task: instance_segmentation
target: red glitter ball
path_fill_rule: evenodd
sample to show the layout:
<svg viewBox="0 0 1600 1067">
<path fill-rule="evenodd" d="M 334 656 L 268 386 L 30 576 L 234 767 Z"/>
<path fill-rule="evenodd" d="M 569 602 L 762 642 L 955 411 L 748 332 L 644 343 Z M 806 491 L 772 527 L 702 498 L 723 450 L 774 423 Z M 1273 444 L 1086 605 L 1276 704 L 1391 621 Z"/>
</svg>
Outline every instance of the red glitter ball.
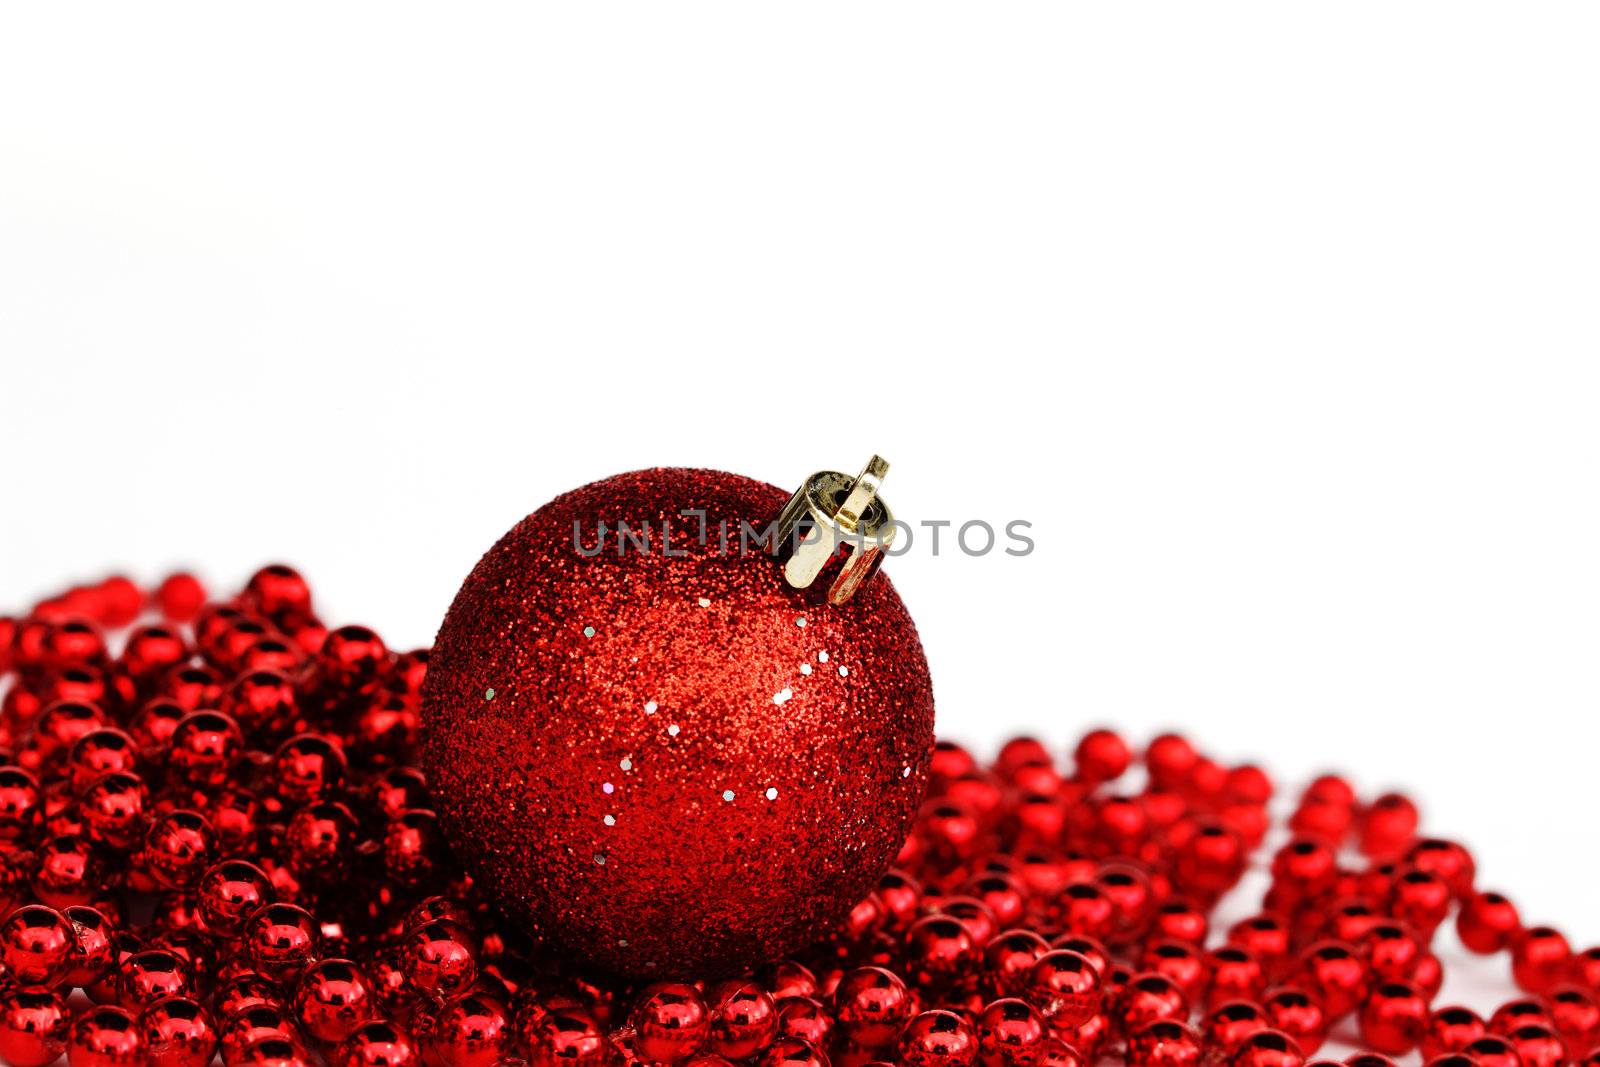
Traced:
<svg viewBox="0 0 1600 1067">
<path fill-rule="evenodd" d="M 731 972 L 777 957 L 828 930 L 871 888 L 901 845 L 927 785 L 934 709 L 927 666 L 913 622 L 886 576 L 879 573 L 842 606 L 818 603 L 818 589 L 794 590 L 744 529 L 765 530 L 788 498 L 784 490 L 735 475 L 706 470 L 656 469 L 617 476 L 561 496 L 517 525 L 481 560 L 460 591 L 439 633 L 423 689 L 423 760 L 456 853 L 507 910 L 528 922 L 547 942 L 607 969 L 638 975 Z"/>
</svg>

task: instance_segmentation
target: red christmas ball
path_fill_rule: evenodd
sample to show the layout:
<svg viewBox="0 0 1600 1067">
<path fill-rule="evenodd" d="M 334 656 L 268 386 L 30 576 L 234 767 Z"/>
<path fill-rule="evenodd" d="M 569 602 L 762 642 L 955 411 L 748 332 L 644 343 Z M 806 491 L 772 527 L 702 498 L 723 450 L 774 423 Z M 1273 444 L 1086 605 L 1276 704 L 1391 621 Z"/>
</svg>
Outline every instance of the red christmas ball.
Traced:
<svg viewBox="0 0 1600 1067">
<path fill-rule="evenodd" d="M 828 931 L 871 889 L 897 852 L 922 801 L 932 752 L 933 703 L 927 664 L 910 616 L 885 575 L 870 577 L 843 603 L 831 603 L 821 579 L 806 589 L 790 587 L 782 565 L 756 543 L 786 504 L 783 490 L 736 475 L 704 470 L 654 469 L 614 477 L 563 495 L 520 522 L 486 554 L 463 585 L 439 632 L 423 688 L 422 739 L 425 767 L 455 853 L 503 906 L 568 955 L 628 975 L 729 974 L 782 955 Z"/>
</svg>

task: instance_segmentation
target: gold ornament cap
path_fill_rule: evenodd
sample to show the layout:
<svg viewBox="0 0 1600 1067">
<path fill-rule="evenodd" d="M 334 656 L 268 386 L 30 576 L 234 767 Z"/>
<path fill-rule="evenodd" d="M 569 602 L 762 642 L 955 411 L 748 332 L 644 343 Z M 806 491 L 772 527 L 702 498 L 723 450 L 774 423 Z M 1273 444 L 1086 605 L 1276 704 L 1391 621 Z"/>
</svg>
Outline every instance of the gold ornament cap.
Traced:
<svg viewBox="0 0 1600 1067">
<path fill-rule="evenodd" d="M 793 588 L 808 589 L 838 557 L 842 559 L 827 588 L 827 603 L 842 604 L 880 567 L 886 548 L 892 544 L 897 530 L 892 513 L 878 492 L 889 469 L 888 462 L 875 454 L 855 478 L 836 471 L 820 471 L 810 475 L 782 509 L 765 546 L 768 552 L 783 561 L 784 578 Z"/>
</svg>

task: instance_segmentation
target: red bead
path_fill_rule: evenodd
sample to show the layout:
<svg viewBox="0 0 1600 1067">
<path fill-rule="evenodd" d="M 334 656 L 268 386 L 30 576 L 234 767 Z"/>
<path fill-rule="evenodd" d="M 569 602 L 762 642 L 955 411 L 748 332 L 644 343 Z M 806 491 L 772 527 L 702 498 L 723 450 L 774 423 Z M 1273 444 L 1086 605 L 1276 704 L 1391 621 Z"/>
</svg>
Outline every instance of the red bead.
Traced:
<svg viewBox="0 0 1600 1067">
<path fill-rule="evenodd" d="M 1201 1062 L 1202 1050 L 1198 1039 L 1189 1027 L 1179 1021 L 1164 1020 L 1151 1023 L 1129 1036 L 1127 1062 L 1132 1067 L 1195 1067 Z"/>
<path fill-rule="evenodd" d="M 1031 969 L 1022 986 L 1023 996 L 1055 1027 L 1073 1027 L 1085 1022 L 1099 1011 L 1102 998 L 1100 971 L 1088 957 L 1071 950 L 1057 949 L 1042 956 Z"/>
<path fill-rule="evenodd" d="M 1163 789 L 1178 791 L 1188 784 L 1189 777 L 1200 757 L 1189 741 L 1176 734 L 1164 734 L 1151 741 L 1145 753 L 1145 762 L 1154 784 Z"/>
<path fill-rule="evenodd" d="M 1425 1067 L 1478 1067 L 1477 1060 L 1463 1053 L 1448 1053 L 1433 1058 L 1424 1060 Z"/>
<path fill-rule="evenodd" d="M 692 1057 L 702 1049 L 709 1039 L 711 1026 L 709 1012 L 699 993 L 693 986 L 680 983 L 664 983 L 647 989 L 633 1010 L 632 1022 L 636 1032 L 635 1047 L 647 1061 L 674 1064 Z"/>
<path fill-rule="evenodd" d="M 1505 1035 L 1524 1067 L 1560 1067 L 1568 1058 L 1565 1044 L 1553 1028 L 1542 1024 L 1528 1024 L 1518 1028 Z"/>
<path fill-rule="evenodd" d="M 187 995 L 192 990 L 188 963 L 175 952 L 162 948 L 150 948 L 135 953 L 120 963 L 118 982 L 120 1004 L 140 1011 L 162 998 Z"/>
<path fill-rule="evenodd" d="M 218 1038 L 208 1014 L 196 1000 L 183 997 L 169 997 L 147 1006 L 139 1018 L 146 1052 L 152 1064 L 159 1064 L 163 1067 L 208 1067 L 218 1046 Z"/>
<path fill-rule="evenodd" d="M 196 882 L 214 861 L 215 841 L 210 826 L 204 815 L 190 810 L 178 809 L 161 816 L 152 823 L 146 837 L 142 860 L 157 884 L 166 888 L 188 887 Z"/>
<path fill-rule="evenodd" d="M 730 1060 L 741 1060 L 760 1052 L 770 1044 L 777 1032 L 778 1022 L 775 1004 L 765 989 L 751 981 L 731 981 L 722 983 L 708 992 L 707 1002 L 710 1008 L 711 1030 L 711 1051 Z"/>
<path fill-rule="evenodd" d="M 371 802 L 383 819 L 392 820 L 412 809 L 425 809 L 429 806 L 425 777 L 414 767 L 389 768 L 375 777 L 368 786 Z"/>
<path fill-rule="evenodd" d="M 134 740 L 122 730 L 110 727 L 102 727 L 85 734 L 73 744 L 67 759 L 67 770 L 74 792 L 80 792 L 105 774 L 116 772 L 134 773 L 137 769 L 138 753 Z"/>
<path fill-rule="evenodd" d="M 1150 925 L 1156 902 L 1149 877 L 1142 869 L 1127 863 L 1109 863 L 1102 866 L 1095 876 L 1094 883 L 1112 903 L 1112 937 L 1118 944 L 1142 937 Z"/>
<path fill-rule="evenodd" d="M 472 992 L 441 1009 L 425 1033 L 420 1036 L 424 1062 L 433 1067 L 497 1067 L 507 1059 L 512 1045 L 510 1016 L 504 1004 L 494 996 L 479 992 Z"/>
<path fill-rule="evenodd" d="M 155 600 L 163 617 L 172 622 L 183 623 L 192 620 L 206 601 L 206 592 L 204 587 L 196 577 L 186 572 L 177 572 L 166 577 L 156 589 Z"/>
<path fill-rule="evenodd" d="M 213 996 L 213 1002 L 218 1016 L 225 1020 L 250 1007 L 261 1006 L 281 1007 L 285 997 L 281 987 L 264 976 L 252 971 L 241 971 L 221 980 Z"/>
<path fill-rule="evenodd" d="M 344 804 L 334 801 L 324 801 L 306 806 L 295 813 L 284 832 L 283 846 L 290 864 L 299 875 L 323 877 L 348 868 L 358 835 L 358 826 L 355 816 Z"/>
<path fill-rule="evenodd" d="M 563 1008 L 551 1011 L 540 1020 L 527 1037 L 530 1067 L 605 1067 L 614 1060 L 614 1050 L 594 1019 L 587 1013 L 580 1010 Z"/>
<path fill-rule="evenodd" d="M 1508 945 L 1513 937 L 1520 929 L 1520 920 L 1515 906 L 1501 894 L 1492 892 L 1480 892 L 1473 895 L 1463 902 L 1456 921 L 1457 932 L 1463 944 L 1472 951 L 1481 954 L 1489 954 L 1500 950 Z"/>
<path fill-rule="evenodd" d="M 979 957 L 979 949 L 965 924 L 952 916 L 930 915 L 916 921 L 907 933 L 906 962 L 910 976 L 920 985 L 927 986 L 943 984 L 953 980 L 974 964 Z"/>
<path fill-rule="evenodd" d="M 1327 1035 L 1329 1021 L 1321 1004 L 1302 990 L 1286 987 L 1275 991 L 1264 1000 L 1262 1007 L 1269 1027 L 1291 1036 L 1304 1055 L 1314 1054 L 1322 1045 Z"/>
<path fill-rule="evenodd" d="M 1337 858 L 1331 848 L 1319 841 L 1311 839 L 1300 839 L 1291 842 L 1280 849 L 1273 859 L 1272 868 L 1275 889 L 1281 893 L 1287 893 L 1287 899 L 1293 902 L 1305 901 L 1321 895 L 1330 888 L 1338 871 Z"/>
<path fill-rule="evenodd" d="M 312 1059 L 299 1043 L 287 1036 L 276 1034 L 265 1034 L 243 1048 L 234 1060 L 225 1062 L 228 1067 L 312 1067 Z"/>
<path fill-rule="evenodd" d="M 778 1040 L 764 1053 L 759 1062 L 759 1067 L 830 1067 L 828 1057 L 819 1051 L 813 1043 L 801 1038 L 786 1037 Z"/>
<path fill-rule="evenodd" d="M 63 981 L 66 986 L 87 988 L 107 976 L 119 963 L 115 947 L 116 925 L 101 910 L 85 905 L 73 905 L 63 909 L 62 915 L 71 924 L 74 945 Z"/>
<path fill-rule="evenodd" d="M 70 1030 L 67 1053 L 69 1067 L 145 1067 L 145 1052 L 141 1030 L 135 1017 L 124 1008 L 104 1005 L 87 1010 L 77 1017 Z"/>
<path fill-rule="evenodd" d="M 53 986 L 61 980 L 70 968 L 75 939 L 71 924 L 59 911 L 40 905 L 29 905 L 12 912 L 0 926 L 0 961 L 17 981 L 28 986 Z"/>
<path fill-rule="evenodd" d="M 197 710 L 185 717 L 173 731 L 170 743 L 169 767 L 188 782 L 198 786 L 214 786 L 222 783 L 243 754 L 244 746 L 240 729 L 231 717 L 218 711 Z"/>
<path fill-rule="evenodd" d="M 1303 1067 L 1304 1057 L 1292 1038 L 1277 1031 L 1264 1029 L 1245 1038 L 1229 1059 L 1230 1067 Z"/>
<path fill-rule="evenodd" d="M 1572 951 L 1565 937 L 1552 927 L 1540 926 L 1523 930 L 1512 943 L 1512 974 L 1519 987 L 1531 993 L 1546 993 L 1562 981 L 1572 959 Z"/>
<path fill-rule="evenodd" d="M 42 798 L 37 778 L 30 772 L 18 766 L 0 766 L 0 841 L 17 841 L 28 840 L 37 832 L 42 820 Z"/>
<path fill-rule="evenodd" d="M 278 1037 L 298 1043 L 299 1037 L 295 1023 L 286 1010 L 277 1003 L 263 1002 L 247 1004 L 226 1015 L 220 1029 L 220 1041 L 224 1063 L 229 1064 L 244 1058 L 247 1050 L 263 1038 Z"/>
<path fill-rule="evenodd" d="M 375 684 L 388 658 L 387 648 L 376 633 L 365 627 L 351 625 L 329 632 L 318 657 L 318 663 L 327 681 L 340 692 L 351 692 L 365 690 Z"/>
<path fill-rule="evenodd" d="M 473 937 L 464 927 L 452 921 L 440 919 L 422 923 L 406 933 L 403 943 L 402 967 L 409 982 L 425 993 L 445 999 L 464 993 L 476 979 L 478 972 L 476 946 Z"/>
<path fill-rule="evenodd" d="M 899 1043 L 899 1061 L 906 1067 L 970 1067 L 977 1058 L 978 1040 L 970 1025 L 959 1015 L 949 1011 L 935 1010 L 916 1015 L 907 1025 Z"/>
<path fill-rule="evenodd" d="M 298 697 L 293 685 L 281 670 L 258 666 L 239 675 L 229 688 L 222 708 L 235 722 L 245 737 L 258 738 L 278 733 L 293 723 L 298 713 Z"/>
<path fill-rule="evenodd" d="M 983 904 L 993 916 L 999 930 L 1013 929 L 1024 920 L 1028 902 L 1028 893 L 1019 880 L 1011 875 L 998 872 L 991 872 L 973 879 L 967 886 L 967 895 Z"/>
<path fill-rule="evenodd" d="M 1204 1035 L 1207 1046 L 1224 1057 L 1231 1056 L 1245 1038 L 1260 1030 L 1270 1028 L 1265 1011 L 1261 1006 L 1249 1001 L 1233 1001 L 1219 1005 L 1210 1011 L 1204 1020 Z"/>
<path fill-rule="evenodd" d="M 1389 901 L 1389 912 L 1396 919 L 1411 926 L 1425 939 L 1431 939 L 1434 932 L 1447 916 L 1452 903 L 1450 886 L 1439 876 L 1417 868 L 1406 868 L 1399 873 L 1394 882 Z"/>
<path fill-rule="evenodd" d="M 1572 956 L 1567 969 L 1567 980 L 1592 994 L 1600 996 L 1600 946 L 1595 946 L 1584 950 Z"/>
<path fill-rule="evenodd" d="M 1331 1019 L 1337 1019 L 1355 1010 L 1365 997 L 1368 985 L 1367 969 L 1361 957 L 1346 943 L 1325 940 L 1308 948 L 1301 956 L 1300 980 L 1308 992 L 1320 1000 Z"/>
<path fill-rule="evenodd" d="M 189 657 L 190 650 L 178 630 L 162 625 L 143 626 L 129 635 L 119 659 L 122 667 L 135 682 L 144 683 L 158 678 L 173 667 L 182 663 Z"/>
<path fill-rule="evenodd" d="M 1362 1052 L 1349 1057 L 1345 1062 L 1344 1067 L 1396 1067 L 1395 1062 L 1387 1056 L 1376 1052 Z"/>
<path fill-rule="evenodd" d="M 247 582 L 243 596 L 244 601 L 267 617 L 276 618 L 286 614 L 309 615 L 312 609 L 311 591 L 305 579 L 291 567 L 281 564 L 272 564 L 259 569 Z"/>
<path fill-rule="evenodd" d="M 1360 945 L 1363 957 L 1374 979 L 1401 981 L 1408 979 L 1423 953 L 1423 947 L 1411 930 L 1400 923 L 1380 923 L 1373 924 L 1363 935 Z"/>
<path fill-rule="evenodd" d="M 842 976 L 834 992 L 835 1011 L 839 1026 L 855 1044 L 868 1048 L 879 1048 L 895 1040 L 913 1013 L 913 1002 L 902 980 L 893 972 L 877 967 L 861 967 L 848 972 Z"/>
<path fill-rule="evenodd" d="M 288 804 L 301 805 L 311 803 L 329 796 L 342 786 L 347 774 L 347 764 L 342 748 L 329 738 L 314 734 L 301 734 L 284 742 L 275 755 L 274 782 L 279 794 Z"/>
<path fill-rule="evenodd" d="M 216 672 L 207 667 L 195 665 L 180 665 L 169 670 L 162 680 L 156 695 L 169 698 L 188 712 L 217 707 L 222 697 L 222 681 Z"/>
<path fill-rule="evenodd" d="M 1002 996 L 1021 995 L 1028 974 L 1036 962 L 1050 950 L 1050 946 L 1038 935 L 1028 930 L 1009 930 L 996 937 L 985 947 L 983 965 L 986 979 L 990 989 Z"/>
<path fill-rule="evenodd" d="M 978 1016 L 975 1027 L 978 1041 L 978 1061 L 985 1067 L 1028 1067 L 1035 1062 L 1048 1033 L 1044 1019 L 1033 1006 L 1020 999 L 1006 998 L 990 1002 Z"/>
<path fill-rule="evenodd" d="M 41 766 L 49 766 L 65 756 L 72 746 L 85 735 L 109 725 L 102 710 L 97 705 L 73 700 L 58 700 L 46 706 L 34 726 L 33 736 Z"/>
<path fill-rule="evenodd" d="M 66 1049 L 70 1018 L 66 1005 L 58 993 L 42 988 L 12 987 L 0 988 L 0 1060 L 15 1067 L 43 1067 L 54 1062 Z"/>
<path fill-rule="evenodd" d="M 1410 1052 L 1421 1041 L 1427 1025 L 1429 1013 L 1427 1003 L 1415 989 L 1408 984 L 1396 982 L 1382 982 L 1373 989 L 1360 1013 L 1360 1030 L 1363 1041 L 1379 1052 L 1394 1055 Z"/>
<path fill-rule="evenodd" d="M 1235 884 L 1244 871 L 1246 858 L 1243 842 L 1235 832 L 1217 824 L 1203 824 L 1181 835 L 1175 870 L 1176 880 L 1184 887 L 1205 900 L 1218 898 Z"/>
<path fill-rule="evenodd" d="M 1347 837 L 1355 819 L 1355 810 L 1349 805 L 1313 799 L 1303 801 L 1290 817 L 1289 827 L 1296 836 L 1312 838 L 1333 846 L 1341 845 Z"/>
<path fill-rule="evenodd" d="M 1141 970 L 1162 975 L 1174 983 L 1188 1003 L 1200 1003 L 1205 992 L 1210 978 L 1207 959 L 1196 946 L 1177 941 L 1159 940 L 1146 943 L 1140 962 Z"/>
<path fill-rule="evenodd" d="M 1119 1006 L 1121 1023 L 1125 1032 L 1135 1032 L 1156 1021 L 1169 1020 L 1185 1021 L 1188 1015 L 1188 1005 L 1181 991 L 1171 980 L 1160 974 L 1144 973 L 1132 978 L 1121 993 Z"/>
<path fill-rule="evenodd" d="M 1494 1011 L 1487 1022 L 1487 1030 L 1491 1033 L 1503 1037 L 1519 1027 L 1530 1024 L 1547 1025 L 1552 1021 L 1544 999 L 1533 997 L 1523 997 L 1504 1003 Z"/>
<path fill-rule="evenodd" d="M 1090 732 L 1081 739 L 1074 754 L 1077 776 L 1092 783 L 1106 782 L 1119 777 L 1127 770 L 1132 758 L 1128 745 L 1119 735 L 1107 729 L 1098 729 Z"/>
<path fill-rule="evenodd" d="M 331 1067 L 410 1067 L 422 1061 L 408 1032 L 392 1022 L 375 1020 L 365 1023 L 340 1045 L 337 1051 L 330 1059 Z"/>
<path fill-rule="evenodd" d="M 319 938 L 318 926 L 312 916 L 302 908 L 289 903 L 273 903 L 261 907 L 247 919 L 241 931 L 244 948 L 255 968 L 269 977 L 282 978 L 295 974 L 313 958 Z"/>
<path fill-rule="evenodd" d="M 1117 915 L 1115 906 L 1101 886 L 1088 882 L 1078 882 L 1065 887 L 1060 894 L 1056 905 L 1062 930 L 1107 941 L 1115 934 Z"/>
<path fill-rule="evenodd" d="M 1458 1053 L 1487 1033 L 1485 1023 L 1476 1013 L 1465 1007 L 1453 1006 L 1435 1010 L 1429 1017 L 1420 1040 L 1421 1053 L 1425 1062 L 1450 1054 Z"/>
<path fill-rule="evenodd" d="M 1514 1048 L 1504 1038 L 1494 1035 L 1489 1035 L 1475 1041 L 1462 1050 L 1462 1054 L 1478 1067 L 1523 1067 L 1520 1057 Z"/>
<path fill-rule="evenodd" d="M 254 864 L 242 859 L 230 859 L 209 868 L 198 881 L 195 888 L 199 907 L 208 929 L 216 933 L 229 936 L 237 934 L 251 914 L 272 900 L 272 886 L 267 874 Z"/>
<path fill-rule="evenodd" d="M 799 1038 L 820 1049 L 828 1046 L 834 1025 L 833 1017 L 818 1000 L 807 996 L 792 996 L 775 999 L 779 1022 L 779 1036 Z"/>
<path fill-rule="evenodd" d="M 1207 955 L 1209 978 L 1204 994 L 1204 1004 L 1209 1007 L 1235 1000 L 1252 1000 L 1259 997 L 1267 985 L 1267 976 L 1254 956 L 1244 948 L 1229 945 L 1217 948 Z"/>
<path fill-rule="evenodd" d="M 1551 1023 L 1569 1049 L 1584 1050 L 1600 1045 L 1600 1004 L 1587 992 L 1577 987 L 1567 986 L 1553 991 L 1549 997 Z"/>
<path fill-rule="evenodd" d="M 350 960 L 330 959 L 311 964 L 300 976 L 294 1002 L 295 1017 L 305 1032 L 316 1040 L 327 1043 L 342 1042 L 374 1016 L 374 996 L 360 967 Z"/>
<path fill-rule="evenodd" d="M 1379 858 L 1393 857 L 1403 852 L 1415 838 L 1419 817 L 1416 806 L 1403 795 L 1391 793 L 1380 796 L 1364 814 L 1361 829 L 1361 850 L 1366 855 Z"/>
<path fill-rule="evenodd" d="M 1417 841 L 1407 853 L 1405 859 L 1408 865 L 1435 875 L 1444 881 L 1457 899 L 1464 899 L 1472 895 L 1475 875 L 1475 863 L 1470 853 L 1459 843 L 1433 838 Z"/>
<path fill-rule="evenodd" d="M 1034 1067 L 1085 1067 L 1084 1057 L 1074 1048 L 1059 1038 L 1049 1037 L 1042 1044 Z"/>
<path fill-rule="evenodd" d="M 1157 910 L 1150 935 L 1201 944 L 1205 941 L 1209 930 L 1209 921 L 1205 912 L 1192 901 L 1185 899 L 1174 899 L 1160 905 Z"/>
</svg>

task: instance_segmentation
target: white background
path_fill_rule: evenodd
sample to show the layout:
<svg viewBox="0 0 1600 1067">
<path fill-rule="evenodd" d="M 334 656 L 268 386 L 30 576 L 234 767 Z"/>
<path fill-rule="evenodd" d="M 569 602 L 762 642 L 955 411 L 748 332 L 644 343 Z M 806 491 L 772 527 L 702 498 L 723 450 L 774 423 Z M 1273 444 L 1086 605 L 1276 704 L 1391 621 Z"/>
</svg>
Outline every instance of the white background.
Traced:
<svg viewBox="0 0 1600 1067">
<path fill-rule="evenodd" d="M 370 622 L 398 645 L 425 644 L 461 578 L 502 530 L 560 490 L 624 469 L 663 464 L 718 466 L 791 486 L 816 467 L 854 469 L 874 450 L 895 463 L 884 495 L 908 519 L 1032 520 L 1038 550 L 1026 559 L 912 552 L 889 567 L 920 625 L 936 680 L 941 732 L 990 748 L 1009 733 L 1037 730 L 1064 748 L 1087 726 L 1112 722 L 1139 738 L 1178 726 L 1223 758 L 1259 758 L 1286 784 L 1327 766 L 1416 794 L 1429 828 L 1469 843 L 1484 877 L 1585 944 L 1600 939 L 1596 814 L 1600 623 L 1600 313 L 1600 67 L 1593 5 L 1254 5 L 587 5 L 537 11 L 476 5 L 10 8 L 0 33 L 0 610 L 116 567 L 149 579 L 182 562 L 227 585 L 278 557 L 305 569 L 331 622 Z"/>
</svg>

